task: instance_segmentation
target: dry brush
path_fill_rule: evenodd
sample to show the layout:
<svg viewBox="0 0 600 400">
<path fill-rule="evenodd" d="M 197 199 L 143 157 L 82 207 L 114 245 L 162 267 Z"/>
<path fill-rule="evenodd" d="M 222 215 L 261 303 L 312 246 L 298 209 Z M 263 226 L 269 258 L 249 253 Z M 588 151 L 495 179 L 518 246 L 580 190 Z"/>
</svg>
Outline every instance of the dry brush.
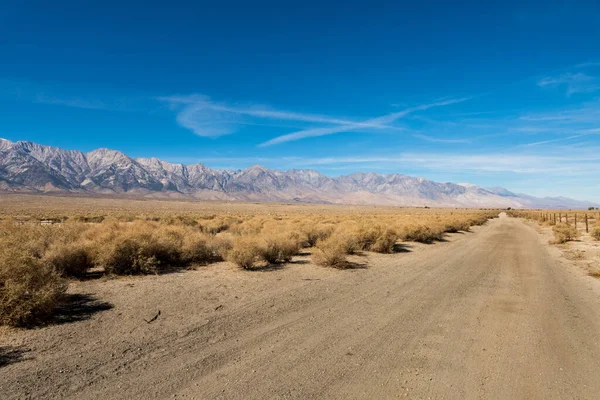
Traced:
<svg viewBox="0 0 600 400">
<path fill-rule="evenodd" d="M 417 241 L 428 243 L 442 239 L 445 233 L 468 229 L 474 225 L 480 225 L 497 215 L 498 211 L 397 209 L 376 212 L 359 209 L 355 212 L 308 212 L 303 208 L 300 212 L 213 213 L 171 212 L 152 213 L 116 212 L 77 214 L 66 212 L 52 215 L 16 213 L 2 216 L 0 227 L 0 324 L 31 325 L 48 317 L 64 295 L 69 279 L 85 277 L 89 270 L 110 275 L 156 274 L 164 271 L 227 260 L 244 270 L 289 262 L 304 249 L 309 249 L 316 264 L 341 269 L 349 266 L 347 255 L 363 252 L 394 253 L 398 241 Z"/>
</svg>

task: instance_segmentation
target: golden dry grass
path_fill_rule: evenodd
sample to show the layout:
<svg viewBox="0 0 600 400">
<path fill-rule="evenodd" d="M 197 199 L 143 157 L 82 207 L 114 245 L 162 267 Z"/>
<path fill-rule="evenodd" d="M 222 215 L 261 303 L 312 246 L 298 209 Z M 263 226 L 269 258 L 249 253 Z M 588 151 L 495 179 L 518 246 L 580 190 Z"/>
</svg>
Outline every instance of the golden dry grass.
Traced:
<svg viewBox="0 0 600 400">
<path fill-rule="evenodd" d="M 62 295 L 66 291 L 67 283 L 51 265 L 43 260 L 51 240 L 51 231 L 40 226 L 33 226 L 26 229 L 22 229 L 9 219 L 0 225 L 0 325 L 28 325 L 44 319 L 50 314 Z"/>
<path fill-rule="evenodd" d="M 313 254 L 313 261 L 318 265 L 340 269 L 348 268 L 349 264 L 345 256 L 351 251 L 352 244 L 351 242 L 352 238 L 344 235 L 335 235 L 318 242 L 315 250 Z"/>
<path fill-rule="evenodd" d="M 442 239 L 445 232 L 454 232 L 485 223 L 488 219 L 497 216 L 498 211 L 313 205 L 207 203 L 175 201 L 104 199 L 14 195 L 0 196 L 0 250 L 0 324 L 23 325 L 41 319 L 51 311 L 66 289 L 67 277 L 84 277 L 89 270 L 116 275 L 153 274 L 176 268 L 227 260 L 244 269 L 289 262 L 303 248 L 313 248 L 313 262 L 327 267 L 342 268 L 349 266 L 346 255 L 364 251 L 393 253 L 398 240 L 429 243 Z"/>
</svg>

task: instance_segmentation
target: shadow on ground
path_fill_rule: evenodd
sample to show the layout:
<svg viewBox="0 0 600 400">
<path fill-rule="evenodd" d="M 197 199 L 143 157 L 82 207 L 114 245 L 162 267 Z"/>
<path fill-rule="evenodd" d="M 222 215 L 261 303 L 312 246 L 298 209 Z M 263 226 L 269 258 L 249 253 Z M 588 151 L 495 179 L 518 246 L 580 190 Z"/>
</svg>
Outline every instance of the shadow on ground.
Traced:
<svg viewBox="0 0 600 400">
<path fill-rule="evenodd" d="M 397 243 L 395 244 L 394 244 L 392 252 L 395 253 L 405 253 L 412 252 L 411 247 L 412 246 L 402 243 Z"/>
<path fill-rule="evenodd" d="M 428 239 L 424 240 L 415 240 L 415 242 L 429 245 L 437 243 L 445 243 L 450 241 L 445 237 L 441 237 L 443 238 Z"/>
<path fill-rule="evenodd" d="M 81 281 L 83 281 L 96 280 L 106 276 L 106 273 L 102 270 L 92 270 L 94 271 L 89 271 L 82 276 L 75 278 Z"/>
<path fill-rule="evenodd" d="M 305 264 L 310 264 L 310 261 L 306 260 L 294 260 L 287 263 L 290 264 L 296 264 L 300 265 Z"/>
<path fill-rule="evenodd" d="M 28 358 L 24 357 L 30 350 L 26 348 L 22 347 L 0 346 L 0 368 L 7 365 L 22 361 Z"/>
<path fill-rule="evenodd" d="M 360 263 L 349 261 L 348 261 L 344 267 L 343 269 L 347 270 L 366 269 L 368 268 L 368 265 L 365 263 Z"/>
<path fill-rule="evenodd" d="M 280 263 L 275 263 L 277 264 L 270 264 L 252 267 L 252 268 L 247 270 L 254 272 L 267 272 L 280 270 L 286 267 L 284 263 L 278 264 Z"/>
<path fill-rule="evenodd" d="M 113 308 L 112 304 L 100 300 L 95 296 L 91 294 L 67 294 L 61 304 L 56 308 L 53 316 L 47 324 L 59 324 L 76 322 L 86 320 L 90 318 L 96 313 L 108 310 Z"/>
</svg>

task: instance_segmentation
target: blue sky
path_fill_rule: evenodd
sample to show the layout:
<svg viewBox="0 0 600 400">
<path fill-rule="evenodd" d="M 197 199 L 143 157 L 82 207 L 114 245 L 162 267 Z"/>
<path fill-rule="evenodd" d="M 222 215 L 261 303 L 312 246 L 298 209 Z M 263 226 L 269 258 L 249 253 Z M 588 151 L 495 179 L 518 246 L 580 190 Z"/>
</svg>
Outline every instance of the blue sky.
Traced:
<svg viewBox="0 0 600 400">
<path fill-rule="evenodd" d="M 439 181 L 465 182 L 486 186 L 499 186 L 540 196 L 565 196 L 600 201 L 600 4 L 596 1 L 487 1 L 357 2 L 303 2 L 61 1 L 7 1 L 0 8 L 0 137 L 87 151 L 100 147 L 117 149 L 135 157 L 155 156 L 172 162 L 201 163 L 217 168 L 243 168 L 257 163 L 277 169 L 311 168 L 331 176 L 362 171 L 409 174 Z"/>
</svg>

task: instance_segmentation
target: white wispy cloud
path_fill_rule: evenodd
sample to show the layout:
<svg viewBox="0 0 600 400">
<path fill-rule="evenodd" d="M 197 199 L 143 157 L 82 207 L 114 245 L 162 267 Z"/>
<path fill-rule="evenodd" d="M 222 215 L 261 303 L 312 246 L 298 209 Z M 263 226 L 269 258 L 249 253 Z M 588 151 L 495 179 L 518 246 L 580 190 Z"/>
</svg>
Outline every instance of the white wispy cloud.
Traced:
<svg viewBox="0 0 600 400">
<path fill-rule="evenodd" d="M 394 170 L 400 172 L 417 169 L 424 171 L 454 173 L 467 173 L 479 175 L 511 174 L 537 176 L 541 174 L 555 176 L 572 177 L 595 176 L 600 168 L 600 158 L 597 147 L 590 149 L 577 149 L 577 157 L 564 156 L 557 152 L 532 153 L 523 151 L 509 154 L 493 152 L 475 154 L 459 153 L 439 153 L 435 152 L 425 153 L 406 152 L 391 156 L 385 155 L 365 155 L 321 157 L 211 157 L 198 160 L 213 165 L 234 165 L 238 168 L 243 168 L 258 163 L 266 163 L 275 168 L 283 169 L 296 168 L 308 168 L 320 170 L 330 170 L 379 169 L 383 166 L 387 170 Z"/>
<path fill-rule="evenodd" d="M 34 103 L 39 103 L 53 105 L 57 105 L 75 108 L 90 109 L 94 109 L 98 110 L 107 108 L 106 106 L 102 101 L 91 99 L 87 99 L 74 97 L 62 98 L 41 93 L 34 96 Z"/>
<path fill-rule="evenodd" d="M 322 127 L 303 130 L 277 137 L 259 145 L 259 147 L 264 147 L 307 138 L 329 135 L 344 132 L 354 131 L 366 126 L 375 125 L 386 125 L 395 121 L 412 113 L 428 109 L 434 107 L 438 107 L 462 102 L 470 99 L 469 96 L 464 98 L 443 100 L 438 102 L 420 105 L 397 112 L 364 121 L 359 123 L 349 124 L 343 124 L 332 127 Z"/>
<path fill-rule="evenodd" d="M 567 95 L 578 93 L 591 93 L 600 90 L 600 80 L 596 77 L 580 72 L 575 73 L 566 73 L 556 76 L 548 76 L 538 81 L 538 86 L 543 87 L 565 87 Z"/>
<path fill-rule="evenodd" d="M 303 113 L 281 110 L 276 110 L 263 105 L 241 106 L 236 106 L 214 101 L 208 96 L 193 94 L 162 97 L 158 97 L 157 100 L 167 103 L 177 112 L 176 120 L 182 126 L 192 131 L 199 136 L 216 137 L 233 133 L 242 125 L 280 126 L 285 128 L 285 125 L 264 123 L 264 121 L 293 121 L 305 123 L 314 123 L 353 127 L 357 129 L 363 128 L 372 129 L 383 129 L 400 131 L 404 128 L 386 125 L 386 123 L 353 121 L 349 119 L 338 118 L 315 114 Z"/>
<path fill-rule="evenodd" d="M 586 129 L 581 131 L 582 133 L 587 134 L 600 134 L 600 128 L 595 128 L 593 129 Z"/>
<path fill-rule="evenodd" d="M 579 135 L 574 135 L 562 138 L 559 138 L 541 141 L 529 143 L 522 145 L 522 147 L 530 147 L 542 145 L 559 142 L 566 141 L 574 139 L 579 138 L 586 135 L 581 134 Z"/>
<path fill-rule="evenodd" d="M 451 143 L 458 144 L 466 144 L 471 143 L 471 140 L 467 139 L 447 139 L 432 137 L 427 135 L 419 134 L 413 134 L 412 136 L 419 139 L 434 143 L 444 143 L 453 144 Z"/>
<path fill-rule="evenodd" d="M 538 173 L 545 170 L 552 164 L 556 162 L 562 158 L 525 155 L 509 155 L 492 153 L 476 155 L 436 153 L 403 153 L 397 156 L 368 156 L 346 157 L 328 157 L 304 160 L 303 163 L 310 165 L 349 164 L 373 164 L 380 163 L 401 166 L 405 165 L 416 166 L 429 170 L 493 172 Z M 556 166 L 551 170 L 556 171 Z"/>
<path fill-rule="evenodd" d="M 561 129 L 570 128 L 576 129 L 591 128 L 597 126 L 600 122 L 600 99 L 598 99 L 566 107 L 539 113 L 530 113 L 519 117 L 519 120 L 535 123 L 537 127 L 546 127 L 554 129 L 557 128 Z"/>
<path fill-rule="evenodd" d="M 522 175 L 552 174 L 558 176 L 593 176 L 600 165 L 600 158 L 592 156 L 576 158 L 545 154 L 545 155 L 524 153 L 518 154 L 506 154 L 496 153 L 474 154 L 405 153 L 395 157 L 371 157 L 322 159 L 320 163 L 349 164 L 361 164 L 375 166 L 379 164 L 395 166 L 400 172 L 408 166 L 434 172 L 444 171 L 448 173 L 495 174 L 503 174 L 508 173 Z"/>
</svg>

